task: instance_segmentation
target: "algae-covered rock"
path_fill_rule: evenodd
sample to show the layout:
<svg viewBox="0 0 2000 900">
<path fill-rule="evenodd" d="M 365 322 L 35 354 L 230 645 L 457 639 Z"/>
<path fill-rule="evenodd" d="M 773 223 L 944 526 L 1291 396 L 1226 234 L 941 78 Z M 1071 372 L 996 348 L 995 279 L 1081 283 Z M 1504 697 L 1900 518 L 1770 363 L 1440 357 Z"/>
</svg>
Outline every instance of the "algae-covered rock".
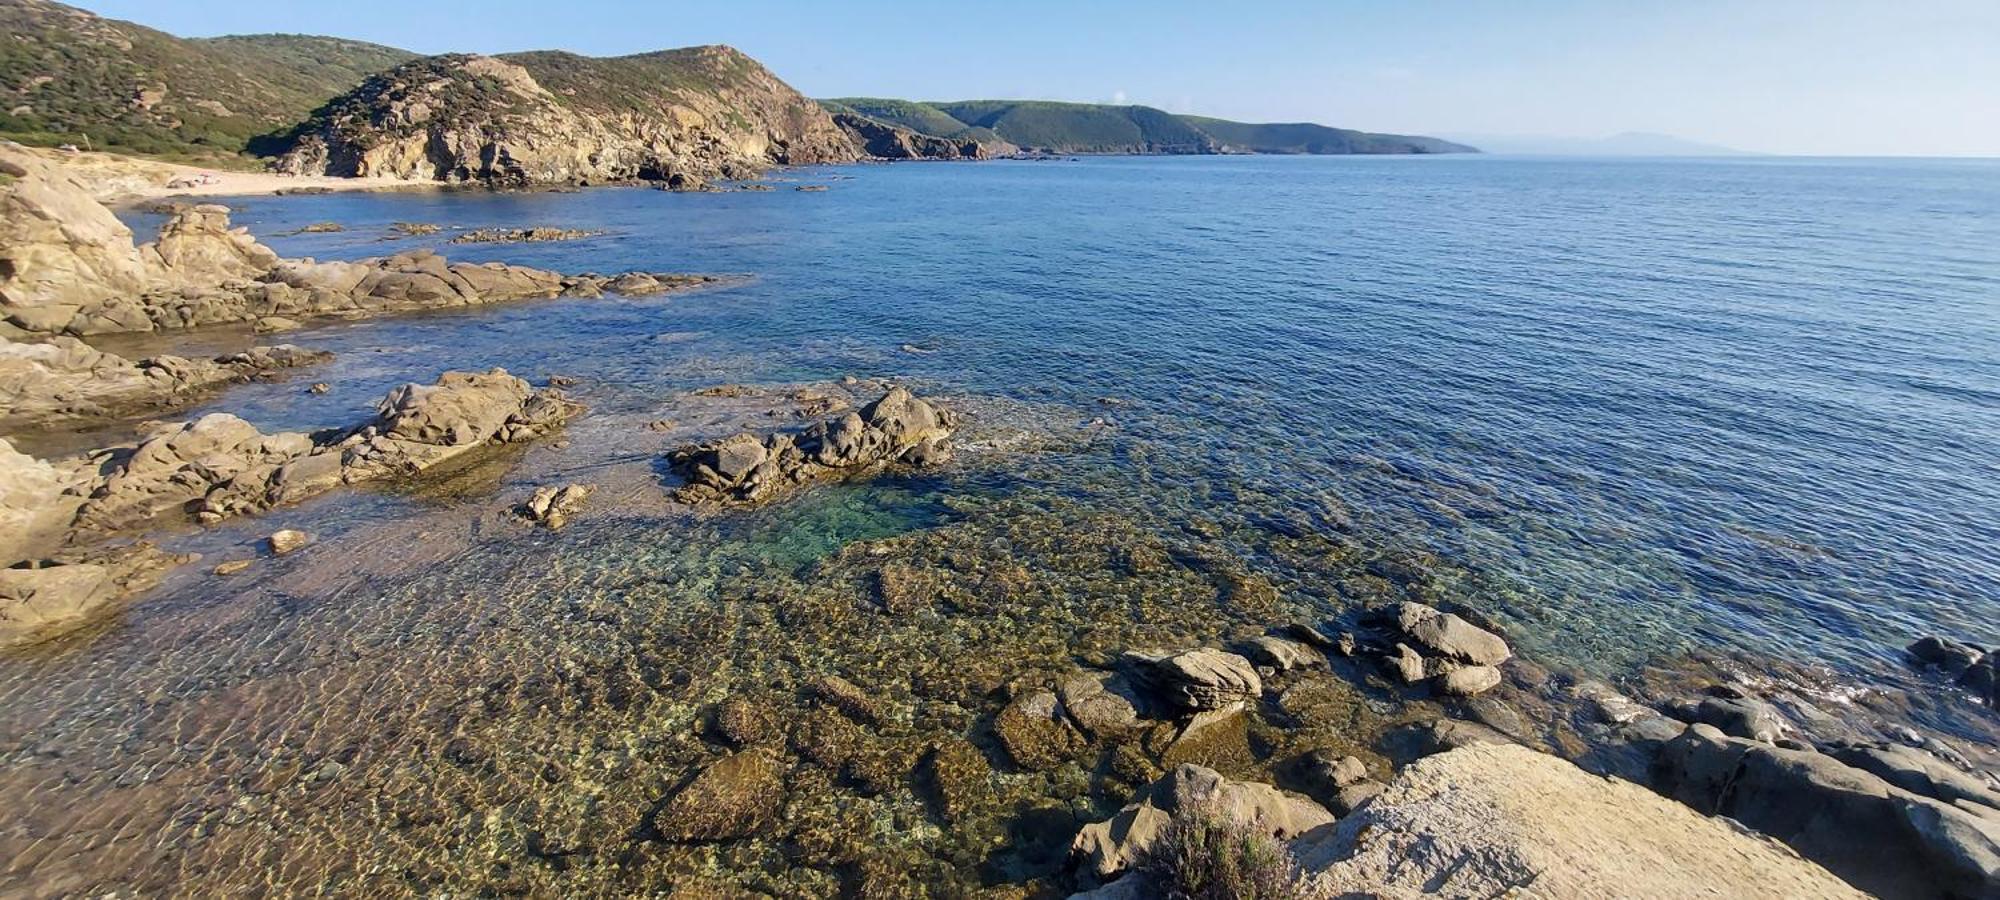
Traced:
<svg viewBox="0 0 2000 900">
<path fill-rule="evenodd" d="M 773 823 L 784 800 L 783 774 L 777 759 L 765 751 L 752 749 L 728 756 L 707 766 L 662 807 L 654 819 L 654 828 L 669 841 L 715 841 L 741 838 L 763 831 Z"/>
</svg>

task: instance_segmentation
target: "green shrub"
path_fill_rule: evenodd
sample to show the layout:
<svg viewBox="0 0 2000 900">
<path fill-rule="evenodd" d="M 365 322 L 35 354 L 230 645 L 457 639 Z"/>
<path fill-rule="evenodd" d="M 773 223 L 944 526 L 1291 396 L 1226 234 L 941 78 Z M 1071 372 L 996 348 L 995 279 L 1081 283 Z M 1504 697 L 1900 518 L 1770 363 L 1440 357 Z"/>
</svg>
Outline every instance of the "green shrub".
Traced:
<svg viewBox="0 0 2000 900">
<path fill-rule="evenodd" d="M 1238 823 L 1226 816 L 1203 811 L 1187 811 L 1176 817 L 1142 855 L 1136 870 L 1150 879 L 1161 895 L 1176 900 L 1308 900 L 1312 896 L 1287 848 L 1255 827 Z"/>
</svg>

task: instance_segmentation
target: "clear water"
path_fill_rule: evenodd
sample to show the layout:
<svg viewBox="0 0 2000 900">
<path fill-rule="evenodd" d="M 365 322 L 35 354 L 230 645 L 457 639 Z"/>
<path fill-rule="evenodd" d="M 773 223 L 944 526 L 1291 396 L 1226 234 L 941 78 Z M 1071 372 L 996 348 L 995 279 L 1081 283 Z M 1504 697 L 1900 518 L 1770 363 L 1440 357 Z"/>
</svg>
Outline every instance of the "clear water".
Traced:
<svg viewBox="0 0 2000 900">
<path fill-rule="evenodd" d="M 730 289 L 656 299 L 564 300 L 310 328 L 283 338 L 339 354 L 328 368 L 231 390 L 208 404 L 278 429 L 354 422 L 391 386 L 457 367 L 568 375 L 592 410 L 562 452 L 544 447 L 428 485 L 345 494 L 172 542 L 226 558 L 272 528 L 298 523 L 321 535 L 318 549 L 223 582 L 189 570 L 103 630 L 0 662 L 0 793 L 37 801 L 13 829 L 11 883 L 157 891 L 179 886 L 591 893 L 723 881 L 780 894 L 821 894 L 865 865 L 898 866 L 920 881 L 1025 882 L 1052 877 L 1066 833 L 1130 793 L 1092 773 L 996 771 L 990 811 L 941 823 L 921 790 L 869 792 L 800 763 L 786 814 L 799 829 L 767 841 L 674 848 L 632 838 L 651 805 L 718 750 L 699 725 L 710 703 L 748 695 L 787 709 L 805 677 L 841 673 L 904 712 L 878 736 L 887 755 L 961 733 L 982 747 L 1001 681 L 1138 646 L 1207 641 L 1395 596 L 1455 599 L 1489 612 L 1536 661 L 1615 676 L 1688 653 L 1741 651 L 1824 666 L 1856 682 L 1896 677 L 1898 647 L 1926 632 L 2000 645 L 2000 163 L 1935 161 L 1217 158 L 862 167 L 787 173 L 830 192 L 403 194 L 238 199 L 236 222 L 267 236 L 330 220 L 348 231 L 267 238 L 285 256 L 356 257 L 415 247 L 570 271 L 681 270 L 754 275 Z M 712 384 L 817 382 L 850 374 L 895 376 L 1000 419 L 1060 433 L 1016 454 L 987 452 L 936 475 L 833 488 L 748 513 L 693 517 L 659 503 L 649 418 L 670 414 L 676 392 Z M 559 477 L 624 485 L 565 533 L 530 532 L 502 521 L 499 501 Z M 1355 741 L 1409 711 L 1330 686 L 1329 725 L 1262 735 L 1272 760 L 1314 741 Z M 570 243 L 446 246 L 445 237 L 383 241 L 391 222 L 605 229 L 609 236 Z M 929 577 L 936 606 L 905 620 L 873 611 L 885 559 Z M 222 351 L 254 339 L 229 332 L 105 341 L 125 353 Z M 826 832 L 865 836 L 869 850 L 822 847 Z"/>
</svg>

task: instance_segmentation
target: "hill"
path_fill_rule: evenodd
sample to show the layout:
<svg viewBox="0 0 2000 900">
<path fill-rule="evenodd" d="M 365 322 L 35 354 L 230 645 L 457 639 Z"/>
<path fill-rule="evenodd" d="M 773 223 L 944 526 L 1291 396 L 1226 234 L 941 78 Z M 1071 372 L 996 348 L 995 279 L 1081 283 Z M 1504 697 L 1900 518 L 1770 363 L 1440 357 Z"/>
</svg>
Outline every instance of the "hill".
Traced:
<svg viewBox="0 0 2000 900">
<path fill-rule="evenodd" d="M 966 101 L 925 103 L 875 98 L 839 98 L 821 102 L 925 135 L 1017 147 L 1044 153 L 1173 154 L 1251 153 L 1390 154 L 1476 152 L 1471 147 L 1427 137 L 1367 133 L 1307 123 L 1257 124 L 1174 114 L 1150 107 L 1035 101 Z"/>
<path fill-rule="evenodd" d="M 801 95 L 747 55 L 725 46 L 708 46 L 600 59 L 552 50 L 491 57 L 461 54 L 417 58 L 365 80 L 360 86 L 329 101 L 284 139 L 279 169 L 300 174 L 360 175 L 495 184 L 581 183 L 644 179 L 692 189 L 713 177 L 743 177 L 769 165 L 853 161 L 858 155 L 854 139 L 819 105 Z"/>
<path fill-rule="evenodd" d="M 42 146 L 71 143 L 140 154 L 207 160 L 227 159 L 244 151 L 256 137 L 290 127 L 330 97 L 353 88 L 366 74 L 412 57 L 408 52 L 361 42 L 303 36 L 269 35 L 191 40 L 44 0 L 0 0 L 0 96 L 0 137 Z"/>
</svg>

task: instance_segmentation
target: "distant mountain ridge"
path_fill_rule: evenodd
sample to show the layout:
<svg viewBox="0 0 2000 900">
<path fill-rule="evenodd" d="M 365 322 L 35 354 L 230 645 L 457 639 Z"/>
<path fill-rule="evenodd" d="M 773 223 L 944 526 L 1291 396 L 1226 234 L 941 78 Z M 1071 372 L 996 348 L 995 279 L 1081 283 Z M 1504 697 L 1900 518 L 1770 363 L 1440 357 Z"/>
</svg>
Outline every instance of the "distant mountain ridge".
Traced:
<svg viewBox="0 0 2000 900">
<path fill-rule="evenodd" d="M 1188 154 L 1245 153 L 1302 154 L 1417 154 L 1478 152 L 1472 147 L 1432 137 L 1370 133 L 1309 123 L 1258 124 L 1171 113 L 1147 106 L 1090 104 L 1049 101 L 977 101 L 931 102 L 849 97 L 819 101 L 830 110 L 855 114 L 924 135 L 954 140 L 975 140 L 998 152 Z"/>
</svg>

